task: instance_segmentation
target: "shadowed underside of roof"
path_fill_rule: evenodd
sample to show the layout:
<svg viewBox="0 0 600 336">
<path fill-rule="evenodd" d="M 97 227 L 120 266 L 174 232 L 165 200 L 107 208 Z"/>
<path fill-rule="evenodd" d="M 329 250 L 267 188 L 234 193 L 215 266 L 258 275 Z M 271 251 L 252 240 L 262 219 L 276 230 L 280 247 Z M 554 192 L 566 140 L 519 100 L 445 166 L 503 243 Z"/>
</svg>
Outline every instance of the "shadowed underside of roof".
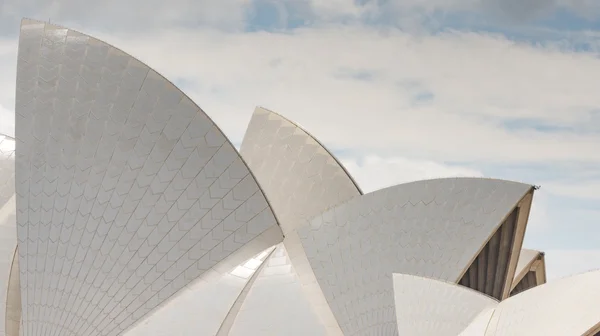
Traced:
<svg viewBox="0 0 600 336">
<path fill-rule="evenodd" d="M 528 219 L 533 193 L 533 187 L 529 192 L 508 215 L 500 226 L 481 250 L 459 282 L 462 285 L 476 290 L 480 292 L 500 300 L 504 299 L 509 296 L 513 279 L 516 271 L 518 259 L 522 244 Z"/>
<path fill-rule="evenodd" d="M 519 261 L 511 289 L 510 296 L 512 296 L 542 284 L 546 283 L 545 257 L 543 252 L 533 250 L 523 249 L 520 256 Z"/>
</svg>

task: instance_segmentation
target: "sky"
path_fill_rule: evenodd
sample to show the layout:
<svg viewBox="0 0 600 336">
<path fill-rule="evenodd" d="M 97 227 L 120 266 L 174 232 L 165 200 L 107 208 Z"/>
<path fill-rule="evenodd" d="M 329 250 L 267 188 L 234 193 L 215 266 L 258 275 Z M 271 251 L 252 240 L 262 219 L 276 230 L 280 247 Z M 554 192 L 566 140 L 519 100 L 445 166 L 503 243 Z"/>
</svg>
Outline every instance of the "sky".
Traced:
<svg viewBox="0 0 600 336">
<path fill-rule="evenodd" d="M 301 124 L 336 154 L 366 192 L 399 183 L 436 177 L 481 176 L 514 180 L 541 186 L 535 195 L 524 247 L 545 251 L 549 280 L 600 267 L 600 2 L 593 0 L 171 0 L 55 0 L 0 0 L 0 133 L 14 134 L 14 87 L 19 22 L 22 17 L 46 20 L 88 33 L 130 53 L 173 81 L 216 121 L 233 142 L 239 145 L 255 105 L 269 108 Z"/>
</svg>

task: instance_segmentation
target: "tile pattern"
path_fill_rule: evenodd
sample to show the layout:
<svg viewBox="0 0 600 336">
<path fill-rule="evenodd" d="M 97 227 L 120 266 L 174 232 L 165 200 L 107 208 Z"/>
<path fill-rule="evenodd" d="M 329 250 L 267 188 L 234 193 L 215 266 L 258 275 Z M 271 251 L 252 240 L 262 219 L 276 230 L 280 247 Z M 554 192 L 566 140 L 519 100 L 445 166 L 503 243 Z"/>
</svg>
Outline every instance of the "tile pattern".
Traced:
<svg viewBox="0 0 600 336">
<path fill-rule="evenodd" d="M 591 328 L 600 322 L 600 271 L 596 270 L 553 281 L 530 289 L 502 301 L 495 311 L 488 326 L 485 336 L 510 336 L 517 335 L 540 336 L 552 335 L 569 336 L 582 336 Z"/>
<path fill-rule="evenodd" d="M 110 336 L 118 335 L 189 283 L 250 243 L 263 233 L 275 228 L 278 232 L 269 244 L 280 243 L 282 236 L 274 216 L 258 185 L 235 149 L 203 111 L 173 85 L 147 66 L 112 46 L 75 31 L 36 21 L 24 20 L 21 27 L 17 70 L 16 137 L 17 223 L 22 302 L 23 336 L 94 335 Z M 257 252 L 245 251 L 245 260 Z"/>
<path fill-rule="evenodd" d="M 482 312 L 497 306 L 498 301 L 479 292 L 456 284 L 423 277 L 401 274 L 394 274 L 393 279 L 395 306 L 399 335 L 437 336 L 442 335 L 457 335 L 462 331 Z"/>
<path fill-rule="evenodd" d="M 303 129 L 278 114 L 257 106 L 253 115 L 241 145 L 240 152 L 267 195 L 286 235 L 308 220 L 329 208 L 361 194 L 360 190 L 340 163 L 313 137 Z"/>
<path fill-rule="evenodd" d="M 7 311 L 7 294 L 10 275 L 10 271 L 15 250 L 17 245 L 16 228 L 16 211 L 14 194 L 15 190 L 15 140 L 7 136 L 0 134 L 0 336 L 4 336 L 7 331 L 8 326 L 5 317 L 6 313 L 13 314 L 13 311 Z"/>
<path fill-rule="evenodd" d="M 309 133 L 296 124 L 274 112 L 258 107 L 254 112 L 243 141 L 240 152 L 246 161 L 267 195 L 286 236 L 284 243 L 290 260 L 313 310 L 327 329 L 327 335 L 334 336 L 341 335 L 341 331 L 319 287 L 296 232 L 297 228 L 303 225 L 311 218 L 332 207 L 362 194 L 359 188 L 335 157 Z M 294 313 L 292 307 L 288 306 L 290 316 Z"/>
<path fill-rule="evenodd" d="M 273 246 L 235 267 L 230 268 L 224 273 L 217 270 L 211 270 L 189 285 L 175 297 L 140 323 L 130 330 L 126 332 L 126 336 L 140 336 L 203 335 L 215 335 L 229 311 L 251 277 L 256 272 L 273 250 Z"/>
<path fill-rule="evenodd" d="M 327 335 L 327 331 L 311 307 L 308 298 L 303 289 L 298 276 L 289 258 L 284 245 L 280 244 L 269 258 L 253 283 L 245 299 L 241 305 L 240 310 L 228 334 L 230 336 L 263 335 L 310 336 L 322 336 Z"/>
<path fill-rule="evenodd" d="M 393 298 L 392 273 L 408 274 L 456 282 L 505 217 L 530 189 L 530 185 L 507 181 L 473 178 L 455 178 L 423 181 L 399 185 L 355 198 L 316 217 L 298 232 L 310 264 L 325 296 L 345 335 L 397 335 Z"/>
</svg>

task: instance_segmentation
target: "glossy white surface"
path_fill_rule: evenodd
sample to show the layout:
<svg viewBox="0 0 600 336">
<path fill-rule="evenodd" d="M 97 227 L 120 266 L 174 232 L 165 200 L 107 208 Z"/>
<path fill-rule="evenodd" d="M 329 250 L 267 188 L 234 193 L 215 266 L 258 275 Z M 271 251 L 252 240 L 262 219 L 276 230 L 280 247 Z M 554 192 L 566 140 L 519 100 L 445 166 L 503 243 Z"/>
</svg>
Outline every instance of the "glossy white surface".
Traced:
<svg viewBox="0 0 600 336">
<path fill-rule="evenodd" d="M 6 315 L 8 306 L 15 307 L 9 302 L 7 302 L 7 295 L 9 283 L 10 271 L 15 250 L 17 245 L 16 222 L 16 210 L 14 193 L 15 183 L 15 140 L 9 137 L 0 134 L 0 335 L 5 335 L 7 327 Z"/>
<path fill-rule="evenodd" d="M 259 335 L 314 336 L 320 336 L 327 335 L 327 331 L 314 311 L 303 288 L 299 278 L 289 258 L 284 245 L 280 244 L 268 259 L 252 285 L 240 309 L 228 335 L 233 336 Z"/>
<path fill-rule="evenodd" d="M 17 170 L 17 212 L 24 336 L 93 335 L 117 335 L 185 286 L 231 255 L 245 259 L 282 240 L 282 234 L 262 192 L 237 152 L 207 115 L 178 89 L 152 69 L 112 46 L 77 32 L 41 22 L 23 20 L 19 45 L 16 106 Z M 272 228 L 278 231 L 256 245 L 248 244 Z"/>
<path fill-rule="evenodd" d="M 155 311 L 146 319 L 124 334 L 127 336 L 167 336 L 176 335 L 180 336 L 215 335 L 238 297 L 252 276 L 274 249 L 270 248 L 225 273 L 221 273 L 216 270 L 211 270 L 189 285 L 161 308 Z"/>
<path fill-rule="evenodd" d="M 452 283 L 416 276 L 401 274 L 393 274 L 395 308 L 399 335 L 438 336 L 456 336 L 468 326 L 481 313 L 495 307 L 498 301 L 469 288 Z"/>
<path fill-rule="evenodd" d="M 327 300 L 345 335 L 397 335 L 393 296 L 392 273 L 408 274 L 456 282 L 485 243 L 507 215 L 530 189 L 530 185 L 500 180 L 471 178 L 455 178 L 423 181 L 399 185 L 357 197 L 316 217 L 306 226 L 298 231 L 311 266 Z"/>
<path fill-rule="evenodd" d="M 552 335 L 569 336 L 581 336 L 600 321 L 600 271 L 593 271 L 552 281 L 520 293 L 500 303 L 491 319 L 485 336 L 512 336 L 517 335 L 540 336 Z"/>
<path fill-rule="evenodd" d="M 351 177 L 333 155 L 309 133 L 298 125 L 274 112 L 258 107 L 254 112 L 243 141 L 240 151 L 263 189 L 273 208 L 285 234 L 284 244 L 291 263 L 302 286 L 306 298 L 330 336 L 338 336 L 342 333 L 314 275 L 296 231 L 297 228 L 303 225 L 311 218 L 334 206 L 360 195 L 361 191 Z M 295 316 L 294 308 L 290 305 L 278 308 L 286 316 Z M 270 296 L 286 296 L 287 292 L 277 293 L 276 291 L 287 287 L 276 287 Z"/>
</svg>

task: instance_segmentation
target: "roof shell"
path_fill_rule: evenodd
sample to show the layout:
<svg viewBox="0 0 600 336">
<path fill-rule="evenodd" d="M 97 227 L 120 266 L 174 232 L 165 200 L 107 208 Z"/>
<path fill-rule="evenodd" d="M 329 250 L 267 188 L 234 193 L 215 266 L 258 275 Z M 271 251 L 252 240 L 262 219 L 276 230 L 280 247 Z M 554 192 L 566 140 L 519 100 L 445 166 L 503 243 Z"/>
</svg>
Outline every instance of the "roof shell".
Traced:
<svg viewBox="0 0 600 336">
<path fill-rule="evenodd" d="M 531 189 L 530 185 L 500 180 L 473 178 L 454 178 L 422 181 L 398 185 L 360 196 L 327 211 L 311 220 L 309 224 L 298 230 L 301 241 L 316 277 L 344 333 L 348 335 L 366 335 L 370 333 L 396 333 L 391 273 L 401 273 L 457 282 L 481 249 L 497 229 L 507 215 Z"/>
<path fill-rule="evenodd" d="M 147 66 L 119 49 L 79 32 L 38 21 L 23 19 L 19 44 L 16 105 L 17 167 L 17 217 L 20 260 L 23 328 L 28 336 L 51 332 L 63 334 L 117 335 L 199 276 L 226 260 L 238 263 L 282 240 L 283 236 L 267 200 L 242 158 L 214 122 L 192 101 L 170 82 Z"/>
</svg>

